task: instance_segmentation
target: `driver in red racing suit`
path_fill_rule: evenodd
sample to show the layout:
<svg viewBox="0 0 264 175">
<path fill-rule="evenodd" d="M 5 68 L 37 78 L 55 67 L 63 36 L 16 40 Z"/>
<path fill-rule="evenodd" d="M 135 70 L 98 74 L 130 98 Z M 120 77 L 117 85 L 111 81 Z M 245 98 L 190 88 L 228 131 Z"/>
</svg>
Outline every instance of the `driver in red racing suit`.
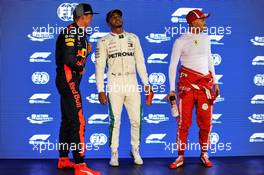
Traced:
<svg viewBox="0 0 264 175">
<path fill-rule="evenodd" d="M 205 26 L 205 19 L 209 16 L 198 10 L 194 10 L 189 12 L 186 18 L 190 26 L 189 32 L 182 35 L 175 41 L 172 52 L 171 60 L 169 68 L 170 91 L 168 98 L 171 96 L 176 96 L 175 89 L 176 71 L 179 61 L 181 61 L 181 67 L 179 77 L 178 88 L 177 86 L 179 101 L 179 117 L 177 117 L 178 125 L 177 140 L 178 158 L 168 167 L 174 169 L 184 165 L 184 154 L 187 144 L 188 130 L 192 123 L 192 112 L 194 107 L 196 107 L 197 122 L 199 129 L 199 142 L 201 150 L 201 155 L 200 159 L 205 167 L 210 167 L 213 165 L 207 153 L 210 142 L 210 134 L 212 126 L 211 122 L 212 118 L 212 109 L 214 100 L 220 93 L 216 79 L 213 61 L 211 53 L 210 39 L 208 35 L 202 32 Z M 212 88 L 213 84 L 215 88 Z"/>
</svg>

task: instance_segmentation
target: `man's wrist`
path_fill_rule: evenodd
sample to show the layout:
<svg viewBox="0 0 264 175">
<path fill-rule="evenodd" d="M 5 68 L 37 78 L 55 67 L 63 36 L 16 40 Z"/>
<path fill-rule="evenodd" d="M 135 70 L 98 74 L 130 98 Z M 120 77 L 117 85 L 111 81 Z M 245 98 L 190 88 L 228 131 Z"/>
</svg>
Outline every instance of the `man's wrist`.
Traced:
<svg viewBox="0 0 264 175">
<path fill-rule="evenodd" d="M 104 93 L 106 91 L 102 90 L 98 90 L 98 93 Z"/>
</svg>

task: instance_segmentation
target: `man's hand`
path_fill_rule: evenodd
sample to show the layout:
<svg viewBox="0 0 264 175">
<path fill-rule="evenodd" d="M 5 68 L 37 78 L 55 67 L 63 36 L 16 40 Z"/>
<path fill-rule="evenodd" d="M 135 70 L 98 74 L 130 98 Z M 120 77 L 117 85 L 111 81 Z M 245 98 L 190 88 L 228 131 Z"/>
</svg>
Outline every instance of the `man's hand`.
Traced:
<svg viewBox="0 0 264 175">
<path fill-rule="evenodd" d="M 85 74 L 85 68 L 82 68 L 84 69 L 80 72 L 80 76 L 81 75 Z"/>
<path fill-rule="evenodd" d="M 166 97 L 167 101 L 170 101 L 170 97 L 172 96 L 176 96 L 175 97 L 177 100 L 176 92 L 175 91 L 171 91 Z"/>
<path fill-rule="evenodd" d="M 99 92 L 99 100 L 100 104 L 104 104 L 103 105 L 107 104 L 107 97 L 105 93 L 106 92 Z"/>
<path fill-rule="evenodd" d="M 88 56 L 91 52 L 92 50 L 92 46 L 89 42 L 87 45 L 87 54 Z"/>
<path fill-rule="evenodd" d="M 145 85 L 144 88 L 145 93 L 148 94 L 150 93 L 150 90 L 152 90 L 150 85 Z"/>
<path fill-rule="evenodd" d="M 220 94 L 220 90 L 218 84 L 214 84 L 214 91 L 215 97 L 218 97 Z"/>
</svg>

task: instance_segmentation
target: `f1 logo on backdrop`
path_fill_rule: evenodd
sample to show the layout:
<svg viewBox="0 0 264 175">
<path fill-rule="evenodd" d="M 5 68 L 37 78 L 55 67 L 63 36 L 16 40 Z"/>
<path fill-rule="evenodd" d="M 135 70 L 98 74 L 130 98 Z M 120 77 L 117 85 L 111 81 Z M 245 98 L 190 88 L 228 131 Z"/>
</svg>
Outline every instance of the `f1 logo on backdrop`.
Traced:
<svg viewBox="0 0 264 175">
<path fill-rule="evenodd" d="M 253 123 L 263 123 L 264 121 L 264 114 L 253 114 L 247 118 Z"/>
<path fill-rule="evenodd" d="M 30 57 L 29 62 L 51 62 L 51 61 L 50 59 L 46 59 L 51 55 L 51 52 L 34 52 Z"/>
<path fill-rule="evenodd" d="M 43 124 L 47 122 L 51 122 L 53 121 L 53 117 L 49 117 L 49 115 L 47 114 L 32 114 L 31 116 L 27 117 L 27 120 L 32 124 Z"/>
<path fill-rule="evenodd" d="M 94 32 L 89 38 L 89 42 L 98 42 L 99 39 L 107 35 L 108 34 L 110 33 L 107 32 Z"/>
<path fill-rule="evenodd" d="M 73 11 L 78 4 L 79 3 L 62 3 L 57 9 L 57 14 L 59 18 L 63 21 L 73 21 Z"/>
<path fill-rule="evenodd" d="M 225 35 L 209 35 L 210 39 L 212 45 L 224 45 L 224 43 L 222 42 L 220 42 L 224 36 Z"/>
<path fill-rule="evenodd" d="M 145 143 L 148 144 L 158 144 L 163 143 L 161 144 L 167 143 L 163 140 L 164 138 L 167 134 L 151 134 L 146 138 Z"/>
<path fill-rule="evenodd" d="M 96 83 L 96 79 L 95 74 L 96 73 L 92 74 L 89 78 L 88 82 L 91 83 Z M 106 81 L 107 78 L 107 74 L 105 73 L 104 73 L 104 83 L 107 83 L 107 79 Z"/>
<path fill-rule="evenodd" d="M 153 54 L 149 56 L 147 60 L 147 63 L 153 64 L 151 63 L 163 64 L 167 64 L 168 62 L 169 61 L 164 61 L 165 59 L 168 55 L 169 54 Z"/>
<path fill-rule="evenodd" d="M 264 56 L 256 56 L 252 61 L 252 65 L 255 65 L 253 66 L 258 65 L 264 65 Z"/>
<path fill-rule="evenodd" d="M 47 144 L 47 142 L 48 138 L 52 135 L 48 134 L 35 134 L 37 135 L 33 135 L 29 140 L 29 144 L 34 145 Z"/>
<path fill-rule="evenodd" d="M 48 97 L 52 94 L 48 93 L 36 93 L 32 95 L 29 99 L 29 103 L 32 104 L 48 104 L 52 102 L 48 101 L 47 102 Z"/>
<path fill-rule="evenodd" d="M 219 124 L 223 122 L 219 120 L 222 115 L 223 114 L 213 114 L 212 117 L 212 123 L 215 124 Z"/>
<path fill-rule="evenodd" d="M 251 41 L 253 45 L 258 46 L 264 46 L 264 37 L 255 36 L 254 38 L 249 41 Z"/>
<path fill-rule="evenodd" d="M 163 85 L 166 81 L 166 77 L 163 73 L 159 72 L 161 73 L 151 73 L 149 76 L 149 82 L 153 85 Z"/>
<path fill-rule="evenodd" d="M 257 86 L 264 86 L 264 74 L 258 74 L 254 76 L 254 84 Z"/>
<path fill-rule="evenodd" d="M 262 94 L 258 94 L 254 96 L 251 100 L 251 104 L 264 104 L 264 95 Z"/>
<path fill-rule="evenodd" d="M 264 142 L 264 133 L 255 133 L 250 136 L 249 142 Z"/>
<path fill-rule="evenodd" d="M 154 96 L 152 100 L 152 103 L 155 104 L 166 104 L 167 103 L 165 99 L 165 97 L 168 95 L 166 94 L 154 94 Z"/>
<path fill-rule="evenodd" d="M 109 124 L 109 120 L 106 121 L 106 119 L 109 119 L 108 114 L 93 114 L 88 120 L 88 124 Z"/>
<path fill-rule="evenodd" d="M 193 10 L 197 9 L 202 10 L 202 8 L 189 8 L 184 7 L 176 9 L 172 15 L 171 16 L 171 22 L 176 23 L 185 23 L 187 22 L 185 16 L 192 10 Z"/>
<path fill-rule="evenodd" d="M 220 79 L 224 76 L 222 75 L 218 74 L 220 75 L 215 75 L 216 79 L 216 81 L 219 83 L 217 84 L 222 84 L 224 83 L 220 82 Z"/>
<path fill-rule="evenodd" d="M 36 84 L 47 84 L 49 81 L 49 74 L 46 72 L 35 72 L 33 73 L 31 78 L 33 83 Z"/>
</svg>

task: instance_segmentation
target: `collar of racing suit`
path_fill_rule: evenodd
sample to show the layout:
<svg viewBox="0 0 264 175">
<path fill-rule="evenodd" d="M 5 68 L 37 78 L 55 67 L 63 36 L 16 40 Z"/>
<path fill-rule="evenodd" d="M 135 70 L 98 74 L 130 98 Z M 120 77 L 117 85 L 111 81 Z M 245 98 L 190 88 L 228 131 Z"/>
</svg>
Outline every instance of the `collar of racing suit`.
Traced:
<svg viewBox="0 0 264 175">
<path fill-rule="evenodd" d="M 127 34 L 128 33 L 124 30 L 123 32 L 119 34 L 111 32 L 109 33 L 113 36 L 120 36 L 118 37 L 123 36 L 125 37 Z"/>
</svg>

